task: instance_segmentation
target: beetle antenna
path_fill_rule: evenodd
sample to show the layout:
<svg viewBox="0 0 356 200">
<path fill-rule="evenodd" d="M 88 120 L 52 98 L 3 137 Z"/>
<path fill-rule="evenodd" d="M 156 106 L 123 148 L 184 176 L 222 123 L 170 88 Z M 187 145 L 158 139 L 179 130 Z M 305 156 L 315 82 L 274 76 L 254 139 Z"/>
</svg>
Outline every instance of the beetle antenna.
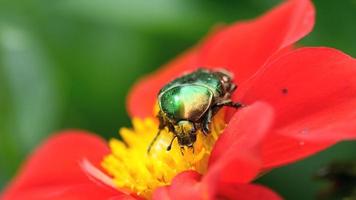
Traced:
<svg viewBox="0 0 356 200">
<path fill-rule="evenodd" d="M 156 135 L 151 142 L 147 150 L 148 155 L 149 154 L 152 147 L 158 138 L 160 134 L 162 129 L 159 129 Z"/>
<path fill-rule="evenodd" d="M 167 146 L 167 151 L 170 151 L 172 146 L 172 144 L 174 140 L 176 137 L 177 136 L 173 136 L 173 137 L 168 147 Z"/>
</svg>

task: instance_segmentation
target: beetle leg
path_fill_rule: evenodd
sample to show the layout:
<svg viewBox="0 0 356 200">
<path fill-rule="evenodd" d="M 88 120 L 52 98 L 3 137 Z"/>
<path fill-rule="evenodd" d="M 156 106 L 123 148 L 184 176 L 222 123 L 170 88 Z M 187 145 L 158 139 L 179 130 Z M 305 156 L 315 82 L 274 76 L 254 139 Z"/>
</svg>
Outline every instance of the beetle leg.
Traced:
<svg viewBox="0 0 356 200">
<path fill-rule="evenodd" d="M 205 135 L 209 134 L 210 132 L 210 127 L 209 127 L 212 120 L 213 112 L 212 108 L 211 110 L 210 108 L 205 116 L 204 121 L 203 119 L 202 131 L 204 134 Z"/>
<path fill-rule="evenodd" d="M 233 83 L 230 85 L 229 91 L 230 93 L 234 92 L 237 88 L 237 85 Z"/>
<path fill-rule="evenodd" d="M 184 146 L 182 146 L 180 147 L 181 155 L 184 156 L 184 152 L 185 150 Z"/>
<path fill-rule="evenodd" d="M 167 148 L 167 149 L 165 150 L 170 151 L 174 140 L 174 139 L 178 136 L 174 135 L 171 141 L 170 142 L 170 143 Z"/>
<path fill-rule="evenodd" d="M 151 142 L 147 150 L 148 155 L 149 154 L 152 147 L 158 138 L 160 134 L 162 129 L 159 129 L 156 135 Z"/>
<path fill-rule="evenodd" d="M 210 133 L 210 125 L 212 121 L 212 118 L 215 114 L 221 107 L 226 106 L 232 107 L 237 109 L 243 106 L 243 104 L 236 102 L 236 103 L 231 101 L 233 100 L 227 99 L 229 100 L 224 100 L 220 102 L 219 102 L 214 106 L 210 109 L 209 109 L 204 118 L 202 124 L 202 131 L 204 135 L 206 135 Z"/>
<path fill-rule="evenodd" d="M 225 100 L 217 103 L 216 106 L 221 106 L 219 107 L 225 106 L 232 107 L 237 109 L 244 106 L 242 105 L 244 104 L 242 104 L 238 102 L 232 102 L 232 100 L 228 99 L 230 100 Z"/>
<path fill-rule="evenodd" d="M 190 146 L 188 147 L 191 151 L 192 150 L 193 155 L 195 151 L 194 146 Z"/>
<path fill-rule="evenodd" d="M 223 105 L 225 106 L 232 107 L 237 109 L 243 107 L 244 105 L 238 102 L 233 102 L 229 103 Z"/>
</svg>

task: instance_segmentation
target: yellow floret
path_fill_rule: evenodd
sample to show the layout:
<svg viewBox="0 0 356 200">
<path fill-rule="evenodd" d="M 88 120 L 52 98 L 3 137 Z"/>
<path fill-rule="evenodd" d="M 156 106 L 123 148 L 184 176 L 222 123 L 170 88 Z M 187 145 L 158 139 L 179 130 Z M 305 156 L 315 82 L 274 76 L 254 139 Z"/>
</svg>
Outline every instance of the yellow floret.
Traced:
<svg viewBox="0 0 356 200">
<path fill-rule="evenodd" d="M 164 129 L 152 147 L 150 153 L 147 153 L 147 148 L 157 133 L 158 129 L 158 123 L 156 119 L 148 118 L 143 120 L 136 118 L 132 119 L 133 129 L 123 128 L 119 131 L 123 141 L 116 139 L 111 139 L 109 143 L 111 153 L 104 158 L 102 162 L 102 166 L 113 179 L 113 181 L 117 188 L 129 191 L 143 197 L 149 197 L 154 189 L 161 186 L 168 185 L 177 174 L 186 170 L 194 170 L 203 174 L 206 172 L 207 168 L 208 159 L 214 144 L 225 125 L 224 118 L 224 113 L 220 112 L 214 118 L 211 128 L 211 132 L 207 137 L 200 132 L 197 133 L 197 139 L 192 150 L 187 148 L 182 151 L 179 146 L 177 140 L 174 141 L 170 151 L 166 150 L 172 138 L 173 134 Z"/>
</svg>

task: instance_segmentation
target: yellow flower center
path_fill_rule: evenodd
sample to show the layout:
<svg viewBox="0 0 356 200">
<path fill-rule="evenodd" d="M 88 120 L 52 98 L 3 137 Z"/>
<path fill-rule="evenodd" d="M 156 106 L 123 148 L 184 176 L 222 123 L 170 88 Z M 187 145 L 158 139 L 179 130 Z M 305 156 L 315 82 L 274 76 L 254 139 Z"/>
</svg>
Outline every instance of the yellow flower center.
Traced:
<svg viewBox="0 0 356 200">
<path fill-rule="evenodd" d="M 164 129 L 153 145 L 149 154 L 147 151 L 148 147 L 158 131 L 158 123 L 156 119 L 148 118 L 143 120 L 135 118 L 132 120 L 133 125 L 133 129 L 123 128 L 119 131 L 122 141 L 117 139 L 110 139 L 109 145 L 112 153 L 104 157 L 102 162 L 102 166 L 112 178 L 115 186 L 119 189 L 135 193 L 140 196 L 148 198 L 154 189 L 158 187 L 168 185 L 177 174 L 186 170 L 194 170 L 203 174 L 206 172 L 207 168 L 208 159 L 214 144 L 222 130 L 225 128 L 224 112 L 219 112 L 214 118 L 211 127 L 211 133 L 206 136 L 199 131 L 193 149 L 185 148 L 182 151 L 176 139 L 173 143 L 171 150 L 167 151 L 168 146 L 172 140 L 173 134 Z"/>
</svg>

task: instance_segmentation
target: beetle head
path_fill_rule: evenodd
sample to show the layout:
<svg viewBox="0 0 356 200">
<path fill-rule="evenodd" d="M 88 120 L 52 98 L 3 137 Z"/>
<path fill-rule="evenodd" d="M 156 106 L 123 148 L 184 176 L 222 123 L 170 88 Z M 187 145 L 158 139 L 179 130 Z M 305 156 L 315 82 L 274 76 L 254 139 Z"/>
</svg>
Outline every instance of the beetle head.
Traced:
<svg viewBox="0 0 356 200">
<path fill-rule="evenodd" d="M 178 141 L 179 145 L 182 146 L 193 147 L 193 145 L 196 140 L 196 129 L 193 123 L 189 121 L 185 120 L 180 120 L 174 127 L 175 131 Z"/>
</svg>

